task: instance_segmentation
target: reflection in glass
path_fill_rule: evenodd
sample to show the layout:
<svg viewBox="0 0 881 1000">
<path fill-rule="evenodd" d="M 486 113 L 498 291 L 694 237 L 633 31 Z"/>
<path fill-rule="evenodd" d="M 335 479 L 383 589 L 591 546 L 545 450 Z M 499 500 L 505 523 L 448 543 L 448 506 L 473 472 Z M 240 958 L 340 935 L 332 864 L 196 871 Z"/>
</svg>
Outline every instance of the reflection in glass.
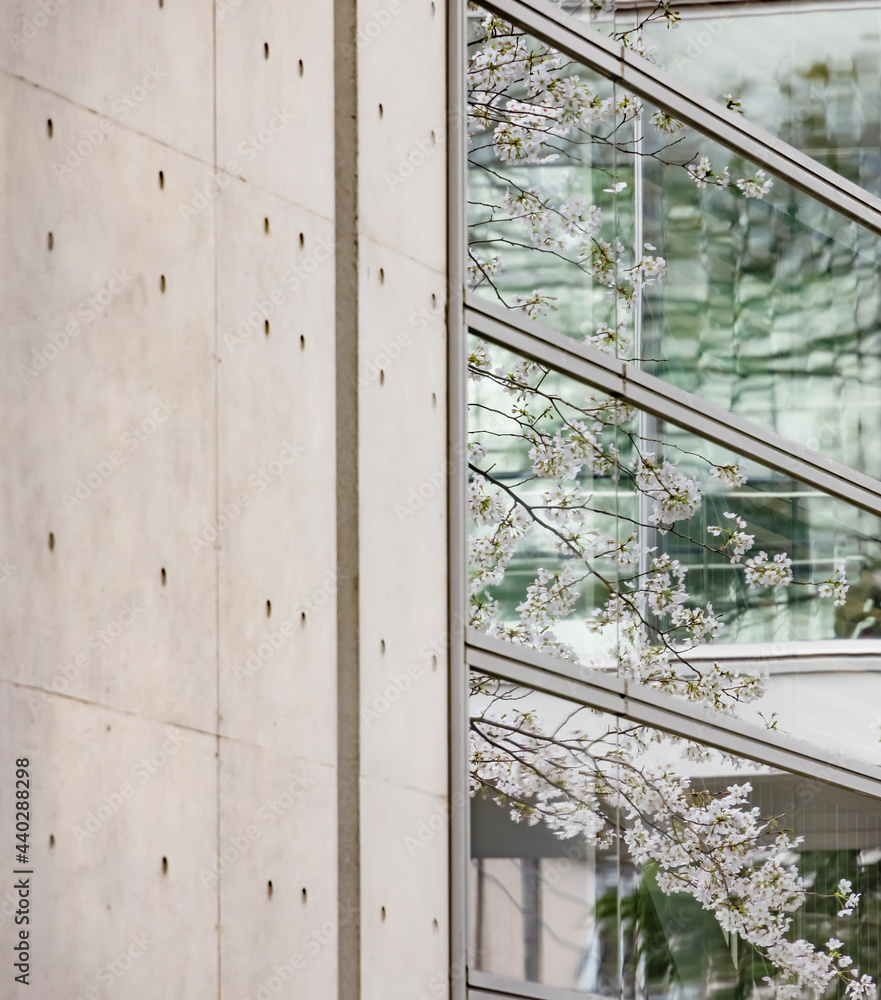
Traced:
<svg viewBox="0 0 881 1000">
<path fill-rule="evenodd" d="M 881 522 L 878 518 L 680 429 L 627 408 L 552 371 L 526 363 L 499 347 L 479 347 L 475 338 L 471 357 L 491 359 L 484 367 L 472 367 L 469 419 L 473 443 L 472 476 L 496 486 L 503 503 L 528 507 L 543 521 L 517 541 L 503 578 L 485 587 L 499 606 L 498 618 L 511 629 L 520 621 L 519 608 L 539 571 L 558 572 L 568 565 L 583 577 L 579 600 L 555 627 L 560 637 L 588 660 L 616 639 L 614 625 L 588 630 L 584 624 L 606 602 L 613 586 L 644 587 L 649 558 L 668 556 L 686 567 L 686 585 L 694 606 L 710 605 L 724 626 L 717 641 L 728 643 L 777 643 L 838 638 L 865 639 L 881 636 Z M 546 499 L 556 480 L 536 471 L 533 439 L 564 442 L 593 417 L 595 448 L 570 480 L 564 468 L 561 479 L 587 498 L 570 518 Z M 667 523 L 654 521 L 634 471 L 649 454 L 673 462 L 699 489 L 700 499 L 690 517 Z M 748 563 L 763 551 L 770 562 L 779 557 L 790 561 L 791 586 L 751 585 Z M 552 529 L 555 522 L 597 539 L 585 560 L 563 545 Z M 838 604 L 826 597 L 822 586 L 842 565 L 850 586 Z M 732 514 L 746 521 L 741 533 L 751 539 L 742 555 L 723 545 L 735 523 Z M 523 398 L 512 401 L 511 387 L 491 372 L 522 372 Z M 736 487 L 722 472 L 737 468 L 747 481 Z M 472 547 L 489 529 L 477 526 Z M 530 424 L 523 414 L 538 414 Z M 539 387 L 532 397 L 527 386 Z"/>
<path fill-rule="evenodd" d="M 881 401 L 881 282 L 878 238 L 863 227 L 641 101 L 619 87 L 505 24 L 474 17 L 469 72 L 470 145 L 468 183 L 470 276 L 474 293 L 523 311 L 567 335 L 639 362 L 658 376 L 810 448 L 875 477 L 881 477 L 881 440 L 876 432 Z"/>
<path fill-rule="evenodd" d="M 881 195 L 881 141 L 881 106 L 876 98 L 881 86 L 881 4 L 876 0 L 855 2 L 703 5 L 698 13 L 682 7 L 683 20 L 676 31 L 668 31 L 656 22 L 648 23 L 643 33 L 658 63 L 722 104 L 729 93 L 739 100 L 747 119 L 873 193 Z"/>
<path fill-rule="evenodd" d="M 715 916 L 687 892 L 665 893 L 659 885 L 660 868 L 648 861 L 637 864 L 620 836 L 605 844 L 582 832 L 560 839 L 542 822 L 530 826 L 524 814 L 525 804 L 498 792 L 501 783 L 473 764 L 479 787 L 472 806 L 469 944 L 473 968 L 499 975 L 583 991 L 605 997 L 737 1000 L 771 995 L 763 978 L 772 972 L 760 949 L 723 930 Z M 619 765 L 645 773 L 665 767 L 688 777 L 688 800 L 708 804 L 747 782 L 751 789 L 741 808 L 756 808 L 768 822 L 749 864 L 765 864 L 781 831 L 804 840 L 780 857 L 785 865 L 797 865 L 807 891 L 794 913 L 789 938 L 802 937 L 822 950 L 833 937 L 841 942 L 841 950 L 862 973 L 877 974 L 881 960 L 881 802 L 866 796 L 702 748 L 677 742 L 622 718 L 582 709 L 556 698 L 510 687 L 507 693 L 522 714 L 541 719 L 541 731 L 570 746 L 577 732 L 607 779 L 608 797 L 598 796 L 606 826 L 624 832 L 633 821 L 615 803 L 618 760 L 606 756 L 610 746 L 637 739 Z M 481 760 L 480 732 L 491 731 L 486 719 L 496 718 L 486 682 L 476 678 L 472 712 L 475 760 Z M 848 879 L 863 898 L 853 916 L 840 916 L 839 880 Z M 844 981 L 832 982 L 826 996 L 844 996 Z M 518 750 L 517 767 L 528 771 L 532 759 Z M 682 760 L 684 747 L 697 760 Z M 516 730 L 516 713 L 506 715 Z"/>
</svg>

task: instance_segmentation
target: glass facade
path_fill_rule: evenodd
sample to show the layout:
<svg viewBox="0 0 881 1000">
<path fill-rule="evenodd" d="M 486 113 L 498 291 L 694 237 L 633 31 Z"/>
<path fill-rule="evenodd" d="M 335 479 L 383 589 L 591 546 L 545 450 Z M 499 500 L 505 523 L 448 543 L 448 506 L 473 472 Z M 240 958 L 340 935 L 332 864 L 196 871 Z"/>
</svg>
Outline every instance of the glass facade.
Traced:
<svg viewBox="0 0 881 1000">
<path fill-rule="evenodd" d="M 843 489 L 833 496 L 821 483 L 823 470 L 844 466 L 863 482 L 881 479 L 881 212 L 856 220 L 795 176 L 767 165 L 780 149 L 807 155 L 871 194 L 881 194 L 881 3 L 686 3 L 675 31 L 666 24 L 672 5 L 564 3 L 530 34 L 512 16 L 530 5 L 498 0 L 489 9 L 469 4 L 466 81 L 469 121 L 462 234 L 466 257 L 468 527 L 458 539 L 467 562 L 470 813 L 462 920 L 470 996 L 562 1000 L 574 996 L 671 1000 L 871 997 L 881 969 L 881 747 L 876 707 L 881 686 L 881 507 Z M 650 69 L 638 96 L 601 70 L 611 37 L 643 52 L 687 84 L 769 134 L 748 157 L 712 133 L 677 121 Z M 651 707 L 652 722 L 625 707 L 630 696 Z"/>
</svg>

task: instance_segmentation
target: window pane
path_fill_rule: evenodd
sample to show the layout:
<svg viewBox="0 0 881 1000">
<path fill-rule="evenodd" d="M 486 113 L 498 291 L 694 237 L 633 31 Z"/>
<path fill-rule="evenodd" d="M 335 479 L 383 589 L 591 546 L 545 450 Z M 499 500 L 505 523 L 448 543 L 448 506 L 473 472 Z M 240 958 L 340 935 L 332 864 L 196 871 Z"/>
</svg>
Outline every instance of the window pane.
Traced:
<svg viewBox="0 0 881 1000">
<path fill-rule="evenodd" d="M 737 198 L 724 191 L 697 188 L 690 178 L 652 159 L 643 159 L 644 236 L 663 251 L 668 269 L 664 279 L 645 288 L 641 318 L 644 367 L 660 377 L 810 448 L 876 477 L 881 476 L 881 440 L 875 430 L 881 410 L 881 286 L 878 279 L 878 238 L 792 187 L 779 182 L 761 199 Z M 721 146 L 702 140 L 701 148 L 714 164 L 729 162 Z M 660 140 L 648 134 L 645 150 L 657 149 Z"/>
<path fill-rule="evenodd" d="M 585 568 L 582 599 L 560 625 L 559 633 L 585 655 L 597 650 L 604 628 L 588 634 L 583 620 L 608 598 L 610 583 L 639 579 L 638 545 L 680 561 L 687 569 L 687 588 L 696 604 L 710 603 L 724 621 L 724 643 L 767 643 L 842 638 L 867 640 L 881 636 L 881 522 L 877 517 L 649 415 L 619 403 L 564 376 L 473 338 L 470 425 L 473 444 L 472 477 L 504 506 L 532 512 L 533 529 L 515 541 L 503 580 L 487 585 L 499 604 L 499 618 L 512 627 L 519 619 L 517 608 L 540 568 L 556 571 L 580 561 Z M 642 460 L 660 465 L 666 458 L 695 484 L 698 499 L 688 515 L 660 522 L 652 505 L 661 494 L 653 478 L 636 487 Z M 792 586 L 751 585 L 749 562 L 761 553 L 790 560 Z M 842 565 L 851 587 L 838 605 L 823 595 L 822 585 Z M 581 539 L 590 541 L 588 559 L 563 543 L 556 527 L 572 533 L 581 525 Z M 581 493 L 578 505 L 567 512 L 565 497 L 549 497 L 558 481 Z M 475 522 L 474 539 L 487 538 L 495 528 Z M 748 548 L 738 553 L 739 540 L 724 541 L 739 530 Z M 480 558 L 481 543 L 474 541 L 471 555 Z M 747 480 L 733 486 L 732 473 Z M 746 524 L 738 530 L 734 513 Z"/>
<path fill-rule="evenodd" d="M 682 6 L 683 20 L 677 30 L 669 31 L 656 21 L 647 25 L 645 34 L 659 64 L 723 104 L 726 93 L 738 97 L 749 120 L 875 194 L 880 194 L 881 158 L 879 131 L 881 112 L 876 96 L 881 88 L 881 4 L 874 0 L 859 3 L 721 4 L 703 5 L 697 14 Z"/>
<path fill-rule="evenodd" d="M 527 312 L 567 335 L 640 361 L 661 377 L 860 471 L 881 478 L 881 444 L 876 430 L 881 402 L 881 289 L 878 239 L 869 231 L 701 135 L 672 121 L 597 75 L 503 25 L 474 18 L 469 78 L 471 122 L 469 247 L 471 281 L 475 293 Z"/>
<path fill-rule="evenodd" d="M 756 871 L 775 854 L 783 867 L 796 866 L 807 890 L 793 909 L 789 939 L 804 938 L 821 951 L 833 937 L 860 973 L 877 974 L 881 952 L 879 932 L 881 805 L 876 799 L 666 737 L 630 721 L 474 675 L 472 705 L 472 771 L 476 793 L 472 809 L 469 945 L 474 969 L 612 997 L 735 998 L 766 995 L 769 968 L 760 948 L 727 931 L 690 891 L 663 892 L 664 871 L 649 857 L 635 861 L 628 837 L 639 819 L 680 831 L 681 842 L 688 845 L 686 811 L 698 822 L 706 809 L 759 810 L 763 825 L 745 862 L 745 871 Z M 685 797 L 669 816 L 657 817 L 650 805 L 631 812 L 627 803 L 640 797 L 637 789 L 660 773 L 685 779 Z M 567 790 L 543 799 L 550 759 L 572 774 Z M 840 879 L 848 880 L 863 899 L 852 916 L 841 916 Z M 576 797 L 580 803 L 563 838 L 550 828 Z M 844 979 L 832 980 L 825 996 L 844 996 Z M 748 782 L 740 803 L 724 806 L 725 797 Z M 775 841 L 781 832 L 804 841 L 782 849 Z M 555 744 L 550 756 L 537 735 Z M 711 846 L 698 865 L 716 856 Z M 532 782 L 533 796 L 517 792 Z"/>
</svg>

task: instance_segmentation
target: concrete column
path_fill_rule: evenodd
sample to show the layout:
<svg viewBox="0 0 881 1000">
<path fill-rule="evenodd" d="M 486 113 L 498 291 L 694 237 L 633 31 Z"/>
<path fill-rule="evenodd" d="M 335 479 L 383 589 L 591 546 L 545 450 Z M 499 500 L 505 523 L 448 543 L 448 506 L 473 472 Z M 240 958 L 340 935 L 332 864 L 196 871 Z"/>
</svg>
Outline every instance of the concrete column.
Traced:
<svg viewBox="0 0 881 1000">
<path fill-rule="evenodd" d="M 14 760 L 31 761 L 31 998 L 157 997 L 444 996 L 447 961 L 446 451 L 445 446 L 445 36 L 443 4 L 423 0 L 339 0 L 334 4 L 209 0 L 24 0 L 0 6 L 0 94 L 6 193 L 0 227 L 6 365 L 1 366 L 0 595 L 0 834 L 13 850 Z M 11 957 L 16 934 L 11 857 L 0 875 L 0 952 Z M 14 975 L 11 960 L 0 967 L 1 994 Z"/>
</svg>

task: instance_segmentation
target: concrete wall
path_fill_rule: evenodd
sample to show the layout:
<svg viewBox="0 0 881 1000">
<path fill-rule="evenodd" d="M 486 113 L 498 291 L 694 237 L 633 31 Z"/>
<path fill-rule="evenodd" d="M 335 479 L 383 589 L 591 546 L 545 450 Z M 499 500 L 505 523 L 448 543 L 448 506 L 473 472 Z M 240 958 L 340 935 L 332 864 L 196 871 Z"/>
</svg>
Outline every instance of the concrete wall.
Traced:
<svg viewBox="0 0 881 1000">
<path fill-rule="evenodd" d="M 336 995 L 353 933 L 361 947 L 356 977 L 364 997 L 444 996 L 448 991 L 445 403 L 445 11 L 431 0 L 351 0 L 355 28 L 346 36 L 330 2 L 267 0 L 13 0 L 0 6 L 0 71 L 5 198 L 0 225 L 4 335 L 0 568 L 0 834 L 7 845 L 0 890 L 0 996 L 13 995 L 13 767 L 17 756 L 31 759 L 31 987 L 33 998 L 329 997 Z M 337 551 L 337 455 L 353 428 L 337 425 L 347 385 L 358 407 L 358 552 Z M 334 37 L 356 69 L 358 159 L 333 173 L 342 115 L 334 89 Z M 359 681 L 358 728 L 339 734 L 338 649 L 348 647 Z M 359 751 L 357 814 L 339 814 L 338 750 L 347 740 Z M 356 834 L 355 912 L 339 911 L 339 831 Z M 357 569 L 355 615 L 340 615 L 341 566 Z M 342 243 L 356 264 L 355 282 L 340 295 L 335 248 Z M 337 337 L 354 331 L 357 365 L 339 370 Z M 338 217 L 341 177 L 355 187 L 357 216 Z"/>
</svg>

